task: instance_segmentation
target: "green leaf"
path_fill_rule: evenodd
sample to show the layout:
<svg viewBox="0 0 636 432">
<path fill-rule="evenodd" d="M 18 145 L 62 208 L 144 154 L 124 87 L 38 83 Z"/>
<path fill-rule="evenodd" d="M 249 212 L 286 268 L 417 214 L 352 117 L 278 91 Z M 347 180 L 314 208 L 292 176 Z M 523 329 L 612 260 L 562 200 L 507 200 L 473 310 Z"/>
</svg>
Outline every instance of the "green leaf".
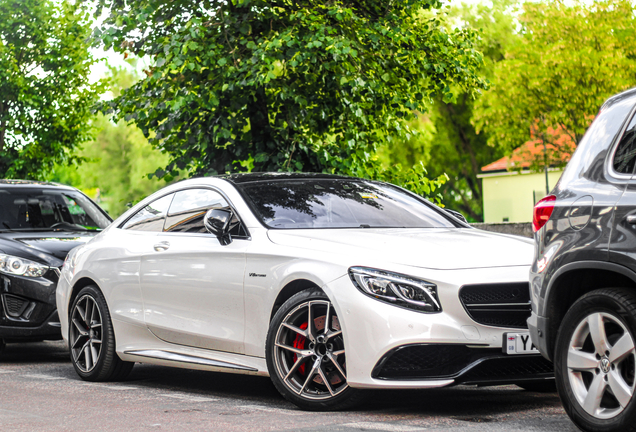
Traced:
<svg viewBox="0 0 636 432">
<path fill-rule="evenodd" d="M 280 8 L 265 0 L 233 0 L 232 7 L 215 0 L 207 6 L 216 13 L 200 17 L 199 4 L 184 2 L 173 8 L 158 0 L 141 0 L 126 3 L 97 0 L 108 14 L 99 26 L 104 44 L 109 36 L 116 51 L 147 52 L 159 56 L 151 74 L 114 99 L 109 106 L 118 117 L 143 112 L 131 121 L 149 136 L 151 144 L 165 152 L 174 161 L 183 161 L 191 168 L 190 176 L 251 170 L 260 171 L 299 170 L 357 175 L 375 178 L 388 175 L 376 152 L 377 146 L 391 143 L 393 135 L 412 136 L 403 131 L 414 110 L 425 111 L 433 96 L 442 94 L 445 86 L 456 87 L 469 90 L 485 88 L 477 73 L 482 61 L 472 45 L 477 38 L 471 33 L 450 30 L 454 24 L 441 12 L 435 21 L 423 9 L 442 3 L 425 0 L 414 0 L 387 3 L 367 10 L 346 2 L 288 2 Z M 427 177 L 413 174 L 408 180 L 395 179 L 414 189 Z M 117 22 L 117 16 L 138 16 L 146 14 L 144 22 Z M 134 34 L 143 34 L 143 41 L 131 40 Z M 432 63 L 438 66 L 436 70 L 425 68 Z"/>
</svg>

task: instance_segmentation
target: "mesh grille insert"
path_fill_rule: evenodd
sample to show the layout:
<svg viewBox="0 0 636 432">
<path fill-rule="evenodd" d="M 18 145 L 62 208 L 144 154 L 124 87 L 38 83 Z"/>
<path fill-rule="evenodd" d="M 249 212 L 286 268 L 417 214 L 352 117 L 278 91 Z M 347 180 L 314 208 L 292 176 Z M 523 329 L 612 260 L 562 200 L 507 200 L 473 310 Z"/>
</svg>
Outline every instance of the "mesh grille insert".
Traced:
<svg viewBox="0 0 636 432">
<path fill-rule="evenodd" d="M 500 327 L 517 328 L 527 328 L 526 321 L 531 312 L 530 302 L 529 283 L 521 283 L 484 284 L 476 285 L 467 285 L 461 288 L 459 296 L 462 304 L 471 318 L 481 324 Z"/>
<path fill-rule="evenodd" d="M 460 345 L 411 345 L 397 350 L 385 361 L 379 374 L 380 377 L 390 378 L 395 377 L 410 377 L 414 376 L 423 377 L 449 376 L 458 372 L 471 362 L 471 349 Z"/>
<path fill-rule="evenodd" d="M 512 356 L 504 358 L 497 358 L 486 360 L 467 371 L 461 378 L 461 382 L 479 382 L 493 380 L 507 380 L 514 381 L 515 378 L 543 375 L 553 375 L 553 364 L 541 356 L 530 356 L 518 357 Z"/>
<path fill-rule="evenodd" d="M 512 356 L 503 354 L 499 348 L 470 348 L 460 345 L 407 345 L 399 348 L 389 353 L 387 357 L 379 362 L 373 373 L 373 377 L 388 379 L 411 379 L 454 378 L 457 384 L 462 383 L 514 382 L 520 379 L 535 378 L 551 376 L 553 372 L 552 364 L 539 355 L 524 356 Z"/>
</svg>

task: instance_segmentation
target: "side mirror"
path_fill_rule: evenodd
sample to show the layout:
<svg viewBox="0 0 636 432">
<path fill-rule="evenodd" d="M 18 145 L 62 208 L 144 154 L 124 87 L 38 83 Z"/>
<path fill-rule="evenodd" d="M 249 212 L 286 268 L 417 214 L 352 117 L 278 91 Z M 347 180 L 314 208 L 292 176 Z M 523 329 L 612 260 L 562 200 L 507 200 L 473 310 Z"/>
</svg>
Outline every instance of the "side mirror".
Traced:
<svg viewBox="0 0 636 432">
<path fill-rule="evenodd" d="M 218 209 L 211 209 L 204 215 L 204 225 L 206 230 L 217 237 L 222 245 L 229 245 L 232 241 L 231 235 L 229 234 L 230 226 L 233 216 L 232 212 L 228 210 Z"/>
<path fill-rule="evenodd" d="M 444 210 L 456 218 L 465 223 L 469 223 L 468 222 L 462 213 L 459 212 L 459 211 L 448 209 L 445 208 Z"/>
</svg>

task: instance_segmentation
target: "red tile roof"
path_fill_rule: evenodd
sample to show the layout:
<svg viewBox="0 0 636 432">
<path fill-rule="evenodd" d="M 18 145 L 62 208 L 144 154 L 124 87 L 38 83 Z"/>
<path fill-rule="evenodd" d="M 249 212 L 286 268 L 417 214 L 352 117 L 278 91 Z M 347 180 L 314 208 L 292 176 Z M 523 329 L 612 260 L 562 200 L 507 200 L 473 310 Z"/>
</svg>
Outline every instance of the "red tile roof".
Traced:
<svg viewBox="0 0 636 432">
<path fill-rule="evenodd" d="M 504 157 L 481 168 L 481 172 L 487 172 L 509 170 L 528 168 L 536 161 L 543 158 L 543 141 L 540 139 L 531 139 L 516 149 L 508 156 Z M 575 148 L 574 142 L 571 136 L 559 129 L 548 128 L 547 133 L 552 136 L 551 140 L 555 143 L 545 143 L 548 150 L 552 155 L 552 159 L 556 158 L 564 163 L 568 162 Z"/>
</svg>

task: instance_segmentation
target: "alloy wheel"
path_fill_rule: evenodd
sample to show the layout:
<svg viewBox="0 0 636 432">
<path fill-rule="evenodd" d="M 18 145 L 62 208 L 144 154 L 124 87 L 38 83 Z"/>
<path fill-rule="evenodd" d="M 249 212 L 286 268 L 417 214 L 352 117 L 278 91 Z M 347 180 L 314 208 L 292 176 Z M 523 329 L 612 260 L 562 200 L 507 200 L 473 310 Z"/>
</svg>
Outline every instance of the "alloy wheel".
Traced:
<svg viewBox="0 0 636 432">
<path fill-rule="evenodd" d="M 102 346 L 102 317 L 98 306 L 94 298 L 89 295 L 83 295 L 76 303 L 71 315 L 70 342 L 73 360 L 77 367 L 83 372 L 88 373 L 94 369 L 100 357 Z"/>
<path fill-rule="evenodd" d="M 346 373 L 345 353 L 343 335 L 338 318 L 331 303 L 326 300 L 312 300 L 301 303 L 285 316 L 278 329 L 275 337 L 274 364 L 285 386 L 301 397 L 310 400 L 322 400 L 332 398 L 340 394 L 348 387 Z"/>
<path fill-rule="evenodd" d="M 622 322 L 611 314 L 603 312 L 597 312 L 589 315 L 579 322 L 570 339 L 566 362 L 569 382 L 575 397 L 585 412 L 596 418 L 607 419 L 617 416 L 625 409 L 634 395 L 635 385 L 635 346 L 633 337 Z"/>
</svg>

